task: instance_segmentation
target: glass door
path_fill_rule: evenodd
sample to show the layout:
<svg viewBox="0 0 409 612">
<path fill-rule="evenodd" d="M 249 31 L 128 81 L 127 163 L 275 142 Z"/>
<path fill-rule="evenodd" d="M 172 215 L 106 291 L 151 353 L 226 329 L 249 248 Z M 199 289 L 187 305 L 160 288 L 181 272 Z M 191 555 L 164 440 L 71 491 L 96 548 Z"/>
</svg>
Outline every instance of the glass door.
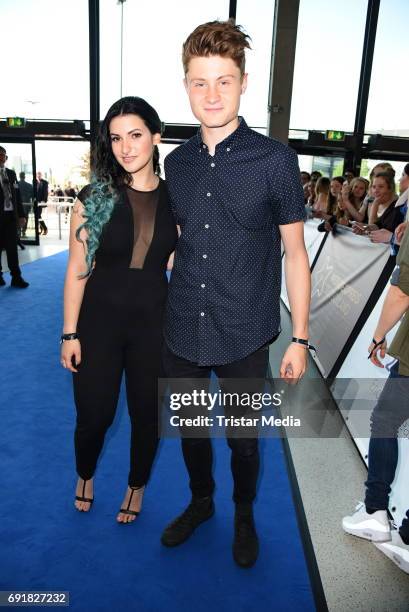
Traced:
<svg viewBox="0 0 409 612">
<path fill-rule="evenodd" d="M 20 240 L 25 244 L 39 244 L 38 224 L 36 198 L 35 171 L 35 154 L 34 141 L 7 140 L 2 139 L 0 144 L 6 149 L 7 154 L 6 167 L 13 170 L 16 174 L 19 189 L 23 207 L 25 221 L 24 226 L 20 228 Z"/>
</svg>

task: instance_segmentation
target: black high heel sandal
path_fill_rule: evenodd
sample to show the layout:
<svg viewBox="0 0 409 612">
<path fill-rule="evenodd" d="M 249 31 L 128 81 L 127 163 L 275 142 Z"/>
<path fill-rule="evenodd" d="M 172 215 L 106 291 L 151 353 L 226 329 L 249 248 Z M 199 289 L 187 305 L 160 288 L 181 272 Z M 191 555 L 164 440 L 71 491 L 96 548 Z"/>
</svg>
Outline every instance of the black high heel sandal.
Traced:
<svg viewBox="0 0 409 612">
<path fill-rule="evenodd" d="M 137 511 L 130 510 L 130 508 L 134 492 L 140 490 L 144 488 L 144 484 L 143 486 L 137 487 L 129 487 L 131 490 L 131 494 L 126 508 L 120 508 L 119 514 L 120 513 L 127 515 L 134 516 L 138 516 L 141 512 Z M 126 524 L 122 521 L 118 521 L 118 523 L 121 523 Z M 131 522 L 133 521 L 128 521 Z"/>
<path fill-rule="evenodd" d="M 83 480 L 83 485 L 82 496 L 77 496 L 76 494 L 75 499 L 78 501 L 85 502 L 90 504 L 90 508 L 89 508 L 90 510 L 93 503 L 94 499 L 95 498 L 89 498 L 85 497 L 85 492 L 86 482 L 89 480 Z"/>
</svg>

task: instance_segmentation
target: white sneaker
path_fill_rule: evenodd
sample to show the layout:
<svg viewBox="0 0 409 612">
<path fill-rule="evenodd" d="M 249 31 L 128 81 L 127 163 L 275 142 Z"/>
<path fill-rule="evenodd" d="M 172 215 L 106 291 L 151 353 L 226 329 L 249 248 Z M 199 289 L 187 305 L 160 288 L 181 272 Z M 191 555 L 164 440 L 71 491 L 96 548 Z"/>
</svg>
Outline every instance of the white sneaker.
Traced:
<svg viewBox="0 0 409 612">
<path fill-rule="evenodd" d="M 377 511 L 372 514 L 366 512 L 365 504 L 361 502 L 356 506 L 356 510 L 353 515 L 344 517 L 342 521 L 342 526 L 345 532 L 369 540 L 376 542 L 385 542 L 391 540 L 391 534 L 390 525 L 386 511 L 382 510 Z"/>
<path fill-rule="evenodd" d="M 409 546 L 404 543 L 397 530 L 391 530 L 391 542 L 375 543 L 375 546 L 381 551 L 401 569 L 405 572 L 409 574 Z"/>
</svg>

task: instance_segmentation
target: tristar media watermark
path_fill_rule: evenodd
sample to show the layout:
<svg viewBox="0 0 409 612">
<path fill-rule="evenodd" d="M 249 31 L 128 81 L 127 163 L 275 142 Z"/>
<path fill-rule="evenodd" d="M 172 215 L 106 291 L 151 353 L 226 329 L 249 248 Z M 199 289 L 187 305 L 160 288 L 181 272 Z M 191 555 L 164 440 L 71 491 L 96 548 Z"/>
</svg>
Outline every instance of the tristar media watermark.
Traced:
<svg viewBox="0 0 409 612">
<path fill-rule="evenodd" d="M 247 417 L 243 416 L 239 417 L 219 415 L 212 417 L 199 415 L 195 417 L 181 417 L 178 415 L 171 415 L 169 421 L 172 427 L 240 427 L 301 427 L 301 420 L 292 416 L 287 416 L 283 418 L 277 418 L 271 415 L 266 416 L 264 415 L 252 417 Z"/>
</svg>

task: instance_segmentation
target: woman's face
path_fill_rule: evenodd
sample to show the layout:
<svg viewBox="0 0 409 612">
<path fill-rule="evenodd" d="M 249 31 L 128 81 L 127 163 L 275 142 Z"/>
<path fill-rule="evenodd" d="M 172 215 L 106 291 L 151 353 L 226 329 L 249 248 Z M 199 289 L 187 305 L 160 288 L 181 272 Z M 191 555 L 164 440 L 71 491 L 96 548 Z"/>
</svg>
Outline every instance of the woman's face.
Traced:
<svg viewBox="0 0 409 612">
<path fill-rule="evenodd" d="M 409 176 L 403 172 L 402 173 L 401 177 L 399 180 L 399 189 L 401 194 L 409 188 Z"/>
<path fill-rule="evenodd" d="M 341 191 L 342 187 L 342 185 L 339 181 L 333 180 L 332 180 L 330 184 L 330 191 L 333 196 L 337 196 Z"/>
<path fill-rule="evenodd" d="M 372 191 L 375 198 L 381 202 L 386 202 L 390 199 L 392 194 L 390 189 L 388 185 L 383 177 L 375 177 L 373 183 L 373 187 Z"/>
<path fill-rule="evenodd" d="M 352 196 L 356 198 L 362 200 L 366 192 L 366 185 L 361 181 L 357 181 L 354 185 L 352 191 Z"/>
<path fill-rule="evenodd" d="M 310 197 L 316 196 L 315 195 L 315 190 L 316 182 L 314 181 L 310 181 L 308 184 L 308 190 Z"/>
<path fill-rule="evenodd" d="M 137 173 L 152 162 L 153 148 L 155 144 L 159 144 L 160 140 L 160 134 L 153 135 L 140 117 L 134 114 L 129 114 L 125 115 L 120 115 L 112 119 L 109 126 L 109 130 L 113 155 L 119 164 L 123 167 L 125 171 L 131 174 Z"/>
</svg>

